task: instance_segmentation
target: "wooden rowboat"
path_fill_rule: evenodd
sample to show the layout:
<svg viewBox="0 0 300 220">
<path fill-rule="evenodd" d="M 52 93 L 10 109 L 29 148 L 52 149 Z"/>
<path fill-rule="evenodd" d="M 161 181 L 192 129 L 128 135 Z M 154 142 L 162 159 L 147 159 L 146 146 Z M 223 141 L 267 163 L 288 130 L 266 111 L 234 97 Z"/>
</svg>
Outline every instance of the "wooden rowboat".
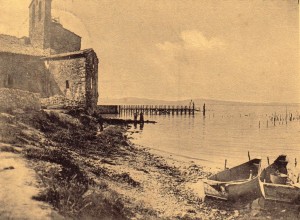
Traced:
<svg viewBox="0 0 300 220">
<path fill-rule="evenodd" d="M 206 196 L 226 200 L 236 200 L 243 199 L 248 198 L 246 199 L 252 198 L 254 199 L 260 197 L 259 180 L 258 182 L 261 165 L 261 159 L 256 158 L 249 161 L 238 166 L 234 167 L 230 169 L 227 169 L 214 175 L 203 181 L 204 185 L 204 191 Z"/>
<path fill-rule="evenodd" d="M 299 183 L 294 183 L 288 180 L 287 162 L 285 155 L 280 155 L 274 162 L 274 163 L 267 167 L 268 168 L 263 169 L 260 175 L 259 181 L 262 197 L 266 200 L 278 202 L 282 202 L 294 204 L 300 204 L 300 187 Z"/>
</svg>

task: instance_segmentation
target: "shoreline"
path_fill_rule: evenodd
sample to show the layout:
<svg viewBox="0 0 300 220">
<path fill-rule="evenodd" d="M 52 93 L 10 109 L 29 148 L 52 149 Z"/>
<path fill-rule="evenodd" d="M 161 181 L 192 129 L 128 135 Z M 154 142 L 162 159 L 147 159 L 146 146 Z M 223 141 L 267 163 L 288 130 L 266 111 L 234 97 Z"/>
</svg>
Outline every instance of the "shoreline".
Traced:
<svg viewBox="0 0 300 220">
<path fill-rule="evenodd" d="M 248 203 L 232 203 L 211 199 L 204 199 L 203 187 L 200 180 L 211 175 L 212 170 L 202 165 L 200 161 L 184 160 L 175 156 L 157 154 L 147 147 L 134 144 L 128 137 L 125 126 L 105 124 L 103 132 L 99 132 L 96 118 L 84 114 L 72 115 L 56 112 L 40 111 L 13 115 L 1 113 L 0 124 L 8 130 L 1 130 L 1 135 L 5 137 L 1 142 L 12 145 L 9 150 L 13 152 L 16 148 L 28 160 L 36 172 L 43 191 L 34 197 L 36 200 L 48 203 L 62 216 L 73 219 L 205 219 L 258 219 L 274 215 L 269 211 L 263 212 L 255 210 L 254 215 L 252 205 Z"/>
<path fill-rule="evenodd" d="M 155 154 L 160 156 L 166 160 L 176 161 L 179 163 L 192 163 L 202 167 L 205 170 L 209 172 L 217 172 L 221 170 L 223 170 L 218 166 L 213 166 L 214 163 L 210 161 L 204 159 L 194 158 L 186 156 L 183 156 L 165 151 L 156 149 L 142 145 L 135 144 L 133 145 L 139 146 L 143 148 L 148 149 L 150 153 Z"/>
</svg>

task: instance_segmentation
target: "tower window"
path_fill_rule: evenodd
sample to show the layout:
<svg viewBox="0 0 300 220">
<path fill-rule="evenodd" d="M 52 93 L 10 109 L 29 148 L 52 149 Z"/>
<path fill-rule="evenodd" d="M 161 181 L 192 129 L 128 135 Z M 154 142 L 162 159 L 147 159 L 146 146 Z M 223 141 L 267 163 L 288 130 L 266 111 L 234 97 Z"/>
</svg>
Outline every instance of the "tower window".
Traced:
<svg viewBox="0 0 300 220">
<path fill-rule="evenodd" d="M 32 12 L 32 25 L 35 26 L 35 5 L 33 5 Z"/>
<path fill-rule="evenodd" d="M 69 80 L 66 80 L 66 89 L 69 89 L 70 85 L 69 84 Z"/>
<path fill-rule="evenodd" d="M 39 13 L 38 11 L 39 22 L 41 20 L 42 8 L 41 2 L 39 2 Z"/>
</svg>

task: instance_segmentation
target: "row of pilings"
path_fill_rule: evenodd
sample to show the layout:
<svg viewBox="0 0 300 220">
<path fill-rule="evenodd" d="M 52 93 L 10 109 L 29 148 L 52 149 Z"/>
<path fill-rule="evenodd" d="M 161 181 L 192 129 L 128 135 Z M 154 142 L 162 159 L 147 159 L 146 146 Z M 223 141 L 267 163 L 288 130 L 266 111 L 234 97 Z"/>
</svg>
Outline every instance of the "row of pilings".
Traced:
<svg viewBox="0 0 300 220">
<path fill-rule="evenodd" d="M 298 112 L 295 114 L 291 113 L 281 114 L 277 114 L 275 113 L 270 116 L 268 116 L 268 118 L 265 124 L 267 126 L 265 127 L 280 125 L 286 125 L 289 123 L 287 122 L 299 121 L 300 123 L 300 116 Z M 258 123 L 259 129 L 264 123 L 263 121 L 259 121 L 259 125 Z"/>
<path fill-rule="evenodd" d="M 201 111 L 196 109 L 194 104 L 192 105 L 187 106 L 179 105 L 132 105 L 119 105 L 118 108 L 118 112 L 121 113 L 126 112 L 131 113 L 142 112 L 145 114 L 155 115 L 168 114 L 195 114 L 196 111 Z M 203 110 L 204 110 L 205 113 L 205 107 Z"/>
</svg>

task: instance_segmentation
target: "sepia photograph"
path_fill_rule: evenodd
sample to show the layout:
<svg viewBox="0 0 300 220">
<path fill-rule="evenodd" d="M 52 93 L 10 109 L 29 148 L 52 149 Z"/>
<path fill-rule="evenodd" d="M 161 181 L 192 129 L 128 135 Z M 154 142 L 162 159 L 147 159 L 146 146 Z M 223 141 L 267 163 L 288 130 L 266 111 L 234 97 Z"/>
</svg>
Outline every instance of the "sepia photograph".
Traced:
<svg viewBox="0 0 300 220">
<path fill-rule="evenodd" d="M 299 0 L 0 0 L 0 212 L 0 220 L 223 220 L 300 219 L 300 111 Z"/>
</svg>

